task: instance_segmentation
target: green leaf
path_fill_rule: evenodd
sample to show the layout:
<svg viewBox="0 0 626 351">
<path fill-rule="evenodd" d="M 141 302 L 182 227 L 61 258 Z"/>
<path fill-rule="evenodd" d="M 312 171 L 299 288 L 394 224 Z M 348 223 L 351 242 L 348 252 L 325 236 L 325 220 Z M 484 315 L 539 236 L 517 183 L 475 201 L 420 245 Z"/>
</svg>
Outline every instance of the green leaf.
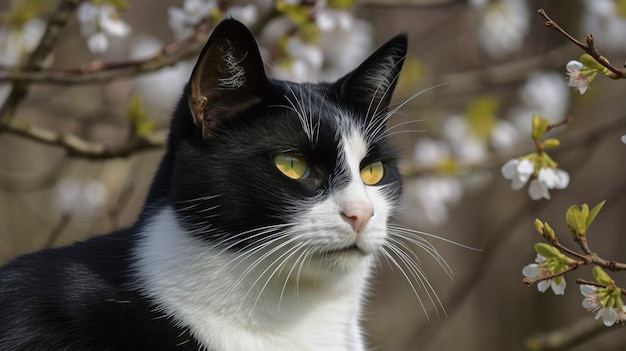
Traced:
<svg viewBox="0 0 626 351">
<path fill-rule="evenodd" d="M 615 13 L 620 17 L 622 17 L 622 19 L 626 18 L 626 0 L 616 0 L 614 1 L 615 5 Z"/>
<path fill-rule="evenodd" d="M 574 239 L 584 236 L 586 232 L 585 221 L 582 217 L 580 209 L 577 205 L 572 205 L 567 210 L 565 214 L 565 221 L 567 224 L 567 228 Z"/>
<path fill-rule="evenodd" d="M 595 77 L 598 71 L 606 75 L 612 73 L 609 69 L 601 64 L 594 58 L 590 55 L 585 53 L 580 57 L 580 61 L 584 67 L 581 71 L 589 80 L 590 83 Z M 608 63 L 610 62 L 605 57 L 599 56 L 603 59 Z"/>
<path fill-rule="evenodd" d="M 295 23 L 300 25 L 305 23 L 309 21 L 309 9 L 307 6 L 299 5 L 295 5 L 291 4 L 284 0 L 280 0 L 275 3 L 275 7 L 278 12 L 283 13 L 288 17 Z"/>
<path fill-rule="evenodd" d="M 599 266 L 594 266 L 592 272 L 595 280 L 599 283 L 607 286 L 608 287 L 613 287 L 615 284 L 614 280 Z"/>
<path fill-rule="evenodd" d="M 355 4 L 357 0 L 329 0 L 327 4 L 330 8 L 342 9 L 344 10 L 352 8 Z"/>
<path fill-rule="evenodd" d="M 601 202 L 592 209 L 589 212 L 589 214 L 586 219 L 586 223 L 585 223 L 587 228 L 589 227 L 597 215 L 604 205 L 606 201 L 607 200 L 604 200 Z"/>
<path fill-rule="evenodd" d="M 128 2 L 125 0 L 92 0 L 93 5 L 102 5 L 107 4 L 111 5 L 117 9 L 120 10 L 127 10 L 129 6 Z"/>
<path fill-rule="evenodd" d="M 543 235 L 544 227 L 543 221 L 542 223 L 537 217 L 534 222 L 535 226 L 535 227 L 540 234 Z"/>
<path fill-rule="evenodd" d="M 145 137 L 149 135 L 154 131 L 156 124 L 148 119 L 148 115 L 147 110 L 143 107 L 141 97 L 136 94 L 132 99 L 129 105 L 128 112 L 128 117 L 131 123 L 132 131 L 134 136 L 141 137 Z"/>
<path fill-rule="evenodd" d="M 532 119 L 532 136 L 533 140 L 537 140 L 541 139 L 547 130 L 549 126 L 549 121 L 537 115 L 534 115 Z"/>
<path fill-rule="evenodd" d="M 537 243 L 534 247 L 536 252 L 547 259 L 560 259 L 564 256 L 563 255 L 558 249 L 548 244 L 544 243 Z"/>
<path fill-rule="evenodd" d="M 554 231 L 551 227 L 546 221 L 544 224 L 543 236 L 548 240 L 552 242 L 556 241 L 556 235 Z"/>
<path fill-rule="evenodd" d="M 496 114 L 499 104 L 498 99 L 494 96 L 483 96 L 471 101 L 466 108 L 465 114 L 470 131 L 481 140 L 488 140 L 493 132 L 497 119 Z"/>
<path fill-rule="evenodd" d="M 552 138 L 544 140 L 543 145 L 544 148 L 547 149 L 552 149 L 557 147 L 560 146 L 560 142 L 559 140 L 554 138 Z"/>
</svg>

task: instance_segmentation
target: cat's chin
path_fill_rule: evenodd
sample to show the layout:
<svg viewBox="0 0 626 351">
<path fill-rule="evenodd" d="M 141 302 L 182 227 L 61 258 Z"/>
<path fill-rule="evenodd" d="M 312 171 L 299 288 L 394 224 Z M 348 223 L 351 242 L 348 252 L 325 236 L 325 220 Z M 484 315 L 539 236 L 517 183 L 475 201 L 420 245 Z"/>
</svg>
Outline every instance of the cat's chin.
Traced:
<svg viewBox="0 0 626 351">
<path fill-rule="evenodd" d="M 310 261 L 310 264 L 317 265 L 320 271 L 331 271 L 337 273 L 347 273 L 369 268 L 371 259 L 374 257 L 375 253 L 354 245 L 343 247 L 344 248 L 334 248 L 321 251 L 313 255 Z"/>
<path fill-rule="evenodd" d="M 321 253 L 321 255 L 326 256 L 338 256 L 355 255 L 366 256 L 371 254 L 373 253 L 366 252 L 366 251 L 355 244 L 349 246 L 341 248 L 328 250 Z"/>
</svg>

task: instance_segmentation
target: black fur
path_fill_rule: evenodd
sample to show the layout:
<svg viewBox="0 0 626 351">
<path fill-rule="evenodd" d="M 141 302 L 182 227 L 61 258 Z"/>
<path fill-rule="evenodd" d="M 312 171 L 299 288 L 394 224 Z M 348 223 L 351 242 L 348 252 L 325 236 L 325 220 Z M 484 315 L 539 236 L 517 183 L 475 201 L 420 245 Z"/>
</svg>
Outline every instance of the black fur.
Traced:
<svg viewBox="0 0 626 351">
<path fill-rule="evenodd" d="M 166 151 L 149 192 L 143 212 L 135 225 L 130 228 L 57 249 L 50 249 L 23 256 L 0 268 L 0 350 L 199 350 L 202 346 L 181 326 L 176 325 L 138 291 L 132 268 L 133 248 L 140 231 L 160 207 L 172 205 L 185 229 L 215 245 L 227 245 L 233 234 L 272 224 L 286 223 L 291 216 L 297 216 L 292 205 L 328 195 L 330 189 L 341 187 L 348 175 L 338 167 L 339 152 L 337 142 L 340 115 L 349 112 L 356 124 L 384 123 L 384 115 L 406 51 L 406 37 L 402 34 L 384 45 L 356 70 L 333 84 L 298 84 L 273 80 L 266 78 L 257 46 L 248 30 L 235 20 L 226 20 L 217 27 L 202 53 L 173 117 Z M 272 162 L 274 153 L 297 149 L 312 165 L 311 176 L 300 181 L 293 181 L 281 175 Z M 383 161 L 386 168 L 385 183 L 393 183 L 387 194 L 396 201 L 400 194 L 400 180 L 394 154 L 383 138 L 372 146 L 365 162 Z M 225 88 L 223 82 L 231 73 L 225 58 L 229 49 L 245 72 L 245 83 L 237 87 Z M 312 112 L 317 129 L 313 142 L 305 133 L 293 108 Z M 369 91 L 363 77 L 385 69 L 386 88 L 382 92 Z M 252 243 L 241 239 L 229 250 L 246 250 Z M 378 115 L 372 114 L 378 105 Z"/>
</svg>

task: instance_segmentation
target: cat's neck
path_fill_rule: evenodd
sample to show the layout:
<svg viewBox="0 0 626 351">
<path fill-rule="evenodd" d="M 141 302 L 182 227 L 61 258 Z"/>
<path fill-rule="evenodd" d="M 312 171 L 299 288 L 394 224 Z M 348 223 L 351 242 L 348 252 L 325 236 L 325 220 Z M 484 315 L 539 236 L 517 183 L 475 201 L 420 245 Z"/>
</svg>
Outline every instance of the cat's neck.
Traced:
<svg viewBox="0 0 626 351">
<path fill-rule="evenodd" d="M 262 252 L 248 253 L 222 249 L 189 234 L 180 226 L 172 209 L 164 206 L 142 229 L 135 253 L 135 268 L 140 290 L 160 306 L 166 314 L 190 329 L 194 335 L 210 349 L 299 350 L 315 349 L 334 350 L 359 350 L 362 344 L 358 326 L 360 309 L 370 270 L 371 258 L 366 257 L 350 271 L 332 272 L 314 268 L 314 258 L 293 256 L 279 244 Z"/>
</svg>

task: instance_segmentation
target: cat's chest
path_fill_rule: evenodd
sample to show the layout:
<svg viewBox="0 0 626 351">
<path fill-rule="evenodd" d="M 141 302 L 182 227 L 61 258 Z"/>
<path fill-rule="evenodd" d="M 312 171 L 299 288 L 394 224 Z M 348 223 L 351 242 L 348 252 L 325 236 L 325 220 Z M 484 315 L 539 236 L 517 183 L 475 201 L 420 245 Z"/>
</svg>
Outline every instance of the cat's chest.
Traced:
<svg viewBox="0 0 626 351">
<path fill-rule="evenodd" d="M 209 329 L 201 338 L 204 345 L 210 345 L 209 349 L 228 351 L 242 350 L 275 351 L 301 350 L 306 351 L 359 351 L 364 350 L 356 313 L 347 311 L 343 306 L 316 306 L 315 310 L 302 305 L 302 311 L 283 311 L 284 314 L 293 313 L 295 318 L 283 315 L 283 322 L 272 319 L 254 321 L 264 323 L 260 326 L 247 326 L 238 319 L 212 315 L 200 323 L 205 325 L 198 327 Z M 287 324 L 285 320 L 293 321 Z"/>
<path fill-rule="evenodd" d="M 347 274 L 327 274 L 324 281 L 314 279 L 316 275 L 306 271 L 306 261 L 294 259 L 292 264 L 280 266 L 265 262 L 259 265 L 259 256 L 250 255 L 242 261 L 241 253 L 234 254 L 204 243 L 185 232 L 176 221 L 173 211 L 166 209 L 153 218 L 153 224 L 144 229 L 143 238 L 136 252 L 136 268 L 140 284 L 139 288 L 166 314 L 179 324 L 184 326 L 207 348 L 214 351 L 247 350 L 263 351 L 312 350 L 346 351 L 363 350 L 363 343 L 359 325 L 360 310 L 370 263 L 365 259 L 360 267 Z M 275 259 L 285 253 L 277 251 Z"/>
</svg>

